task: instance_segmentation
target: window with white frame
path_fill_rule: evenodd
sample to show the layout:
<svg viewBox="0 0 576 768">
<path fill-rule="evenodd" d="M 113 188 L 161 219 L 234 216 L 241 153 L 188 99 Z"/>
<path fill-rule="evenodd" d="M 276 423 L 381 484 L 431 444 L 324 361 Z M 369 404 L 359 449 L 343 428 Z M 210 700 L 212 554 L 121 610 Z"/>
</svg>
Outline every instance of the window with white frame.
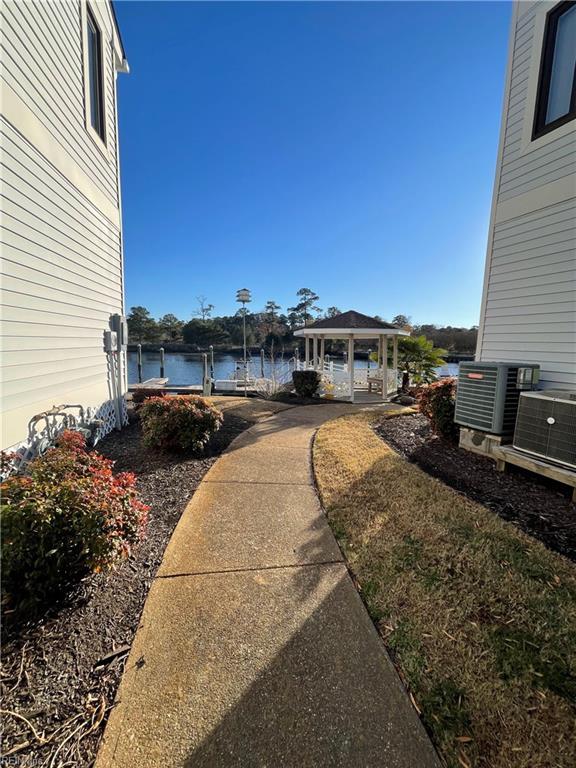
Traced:
<svg viewBox="0 0 576 768">
<path fill-rule="evenodd" d="M 548 14 L 545 28 L 533 132 L 533 140 L 551 131 L 576 117 L 576 1 L 570 0 L 554 7 Z"/>
</svg>

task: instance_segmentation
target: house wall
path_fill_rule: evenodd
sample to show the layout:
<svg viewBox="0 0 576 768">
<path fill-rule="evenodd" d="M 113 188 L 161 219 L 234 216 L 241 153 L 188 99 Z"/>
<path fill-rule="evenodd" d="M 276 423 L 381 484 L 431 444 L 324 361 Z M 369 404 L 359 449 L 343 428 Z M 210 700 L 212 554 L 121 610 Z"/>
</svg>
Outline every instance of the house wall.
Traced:
<svg viewBox="0 0 576 768">
<path fill-rule="evenodd" d="M 542 364 L 541 385 L 545 388 L 576 389 L 576 121 L 572 121 L 533 141 L 532 132 L 546 14 L 556 3 L 538 1 L 515 3 L 511 32 L 509 58 L 490 228 L 477 352 L 476 356 L 479 360 L 536 362 Z"/>
<path fill-rule="evenodd" d="M 2 206 L 2 292 L 1 301 L 2 357 L 0 372 L 2 392 L 2 447 L 9 447 L 25 439 L 29 418 L 55 404 L 71 403 L 103 409 L 109 428 L 113 423 L 112 390 L 108 359 L 103 347 L 103 334 L 109 328 L 110 314 L 124 312 L 119 175 L 117 159 L 116 69 L 123 55 L 108 3 L 90 3 L 102 31 L 105 89 L 106 147 L 97 141 L 86 125 L 83 38 L 86 11 L 84 2 L 8 2 L 2 4 L 1 142 Z"/>
</svg>

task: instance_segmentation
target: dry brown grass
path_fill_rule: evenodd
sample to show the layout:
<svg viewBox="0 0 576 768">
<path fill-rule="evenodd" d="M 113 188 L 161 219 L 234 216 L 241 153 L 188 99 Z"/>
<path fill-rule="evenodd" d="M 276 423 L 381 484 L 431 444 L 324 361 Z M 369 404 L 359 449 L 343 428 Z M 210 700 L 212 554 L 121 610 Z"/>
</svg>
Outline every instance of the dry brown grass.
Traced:
<svg viewBox="0 0 576 768">
<path fill-rule="evenodd" d="M 329 519 L 369 609 L 442 757 L 449 766 L 493 768 L 574 768 L 576 764 L 576 567 L 502 520 L 481 505 L 471 502 L 403 459 L 379 439 L 371 429 L 369 414 L 343 417 L 324 425 L 318 432 L 313 452 L 318 485 Z"/>
</svg>

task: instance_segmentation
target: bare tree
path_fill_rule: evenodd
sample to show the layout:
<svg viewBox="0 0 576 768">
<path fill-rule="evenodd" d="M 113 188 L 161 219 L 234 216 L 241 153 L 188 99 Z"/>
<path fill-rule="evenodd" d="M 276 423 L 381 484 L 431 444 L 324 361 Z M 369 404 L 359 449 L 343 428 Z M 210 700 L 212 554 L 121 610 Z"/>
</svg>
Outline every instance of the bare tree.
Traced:
<svg viewBox="0 0 576 768">
<path fill-rule="evenodd" d="M 196 297 L 198 304 L 198 309 L 193 312 L 193 315 L 199 317 L 204 321 L 208 320 L 211 316 L 214 309 L 215 308 L 213 304 L 208 303 L 207 297 L 202 295 L 197 297 Z"/>
</svg>

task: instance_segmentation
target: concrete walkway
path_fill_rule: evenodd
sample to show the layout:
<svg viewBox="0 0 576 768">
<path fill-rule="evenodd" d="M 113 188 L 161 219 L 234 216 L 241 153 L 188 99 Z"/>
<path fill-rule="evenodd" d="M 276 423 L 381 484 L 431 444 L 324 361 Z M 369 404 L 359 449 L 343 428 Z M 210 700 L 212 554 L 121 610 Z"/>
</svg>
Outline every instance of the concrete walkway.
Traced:
<svg viewBox="0 0 576 768">
<path fill-rule="evenodd" d="M 320 423 L 350 410 L 346 405 L 297 407 L 277 414 L 245 431 L 209 471 L 183 515 L 168 546 L 160 571 L 152 585 L 96 765 L 100 768 L 201 768 L 292 768 L 342 767 L 439 768 L 438 759 L 353 585 L 315 493 L 311 465 L 311 440 Z"/>
</svg>

